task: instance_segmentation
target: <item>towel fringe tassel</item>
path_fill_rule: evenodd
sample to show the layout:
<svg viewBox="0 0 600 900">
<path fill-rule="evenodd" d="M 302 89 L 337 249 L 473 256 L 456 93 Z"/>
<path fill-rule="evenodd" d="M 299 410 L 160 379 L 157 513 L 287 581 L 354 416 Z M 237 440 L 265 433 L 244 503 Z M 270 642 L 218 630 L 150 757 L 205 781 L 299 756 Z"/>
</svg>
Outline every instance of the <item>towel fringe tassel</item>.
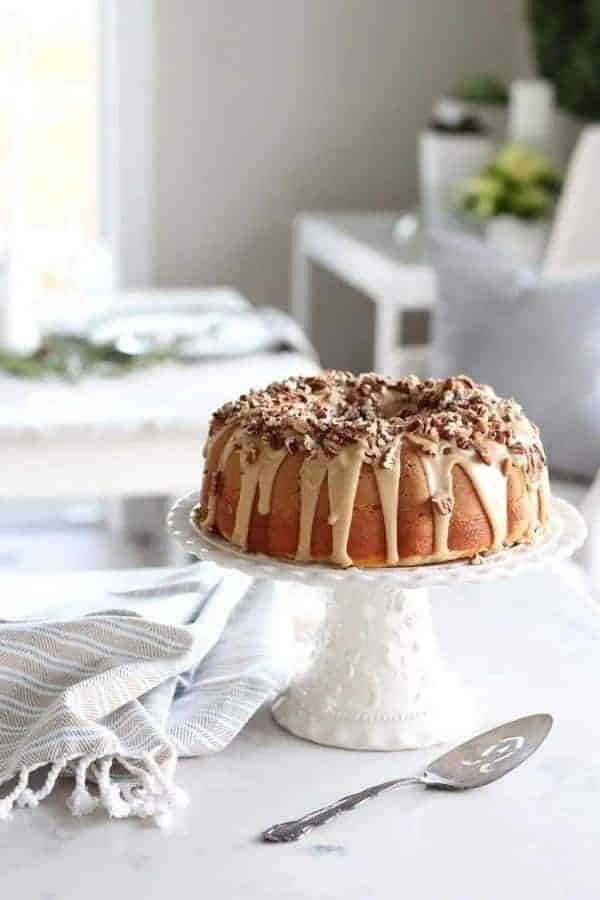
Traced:
<svg viewBox="0 0 600 900">
<path fill-rule="evenodd" d="M 190 802 L 187 793 L 176 786 L 173 781 L 176 758 L 174 751 L 159 765 L 152 753 L 145 753 L 139 765 L 121 756 L 97 757 L 90 755 L 74 760 L 60 759 L 51 765 L 42 786 L 36 790 L 29 788 L 29 776 L 38 766 L 18 769 L 16 784 L 8 794 L 0 799 L 0 821 L 10 819 L 15 806 L 22 808 L 34 808 L 51 793 L 59 776 L 69 768 L 75 778 L 75 785 L 66 802 L 67 807 L 73 815 L 78 817 L 90 814 L 100 807 L 112 818 L 125 818 L 130 816 L 153 819 L 160 827 L 168 827 L 172 809 L 185 806 Z M 122 781 L 111 775 L 111 769 L 116 761 L 135 779 L 130 781 Z M 96 783 L 98 794 L 91 793 L 88 784 L 90 779 Z M 3 782 L 11 780 L 8 776 Z"/>
<path fill-rule="evenodd" d="M 129 817 L 132 813 L 131 805 L 122 795 L 122 785 L 110 779 L 110 771 L 114 761 L 114 757 L 108 757 L 99 761 L 94 767 L 94 775 L 97 782 L 102 807 L 106 810 L 110 817 L 117 818 L 124 818 Z"/>
<path fill-rule="evenodd" d="M 188 806 L 189 802 L 189 796 L 187 792 L 175 785 L 173 781 L 174 769 L 173 760 L 169 758 L 167 766 L 167 775 L 165 775 L 151 753 L 147 753 L 144 757 L 145 762 L 153 776 L 164 791 L 164 795 L 170 807 L 181 808 Z M 176 764 L 176 758 L 173 751 L 173 755 Z"/>
<path fill-rule="evenodd" d="M 118 762 L 133 776 L 140 779 L 140 785 L 127 783 L 122 786 L 122 797 L 129 803 L 132 815 L 142 818 L 151 817 L 161 828 L 169 828 L 172 810 L 177 807 L 181 808 L 188 805 L 189 799 L 186 792 L 174 785 L 173 778 L 176 765 L 176 753 L 171 747 L 171 752 L 163 764 L 165 772 L 157 763 L 152 753 L 146 753 L 143 757 L 144 766 L 135 764 L 125 758 L 117 757 Z"/>
<path fill-rule="evenodd" d="M 60 759 L 51 765 L 44 783 L 39 789 L 35 790 L 27 787 L 17 799 L 16 804 L 19 808 L 36 808 L 43 799 L 50 795 L 59 776 L 67 764 L 67 759 Z"/>
<path fill-rule="evenodd" d="M 10 820 L 15 804 L 23 793 L 28 787 L 28 779 L 32 768 L 21 768 L 18 773 L 17 782 L 12 790 L 0 800 L 0 821 L 5 821 Z"/>
<path fill-rule="evenodd" d="M 66 802 L 67 807 L 74 816 L 79 817 L 87 815 L 95 811 L 99 807 L 99 802 L 98 798 L 92 795 L 88 789 L 86 780 L 89 766 L 96 761 L 94 756 L 90 755 L 79 759 L 76 764 L 74 773 L 75 781 L 75 785 L 74 789 Z"/>
</svg>

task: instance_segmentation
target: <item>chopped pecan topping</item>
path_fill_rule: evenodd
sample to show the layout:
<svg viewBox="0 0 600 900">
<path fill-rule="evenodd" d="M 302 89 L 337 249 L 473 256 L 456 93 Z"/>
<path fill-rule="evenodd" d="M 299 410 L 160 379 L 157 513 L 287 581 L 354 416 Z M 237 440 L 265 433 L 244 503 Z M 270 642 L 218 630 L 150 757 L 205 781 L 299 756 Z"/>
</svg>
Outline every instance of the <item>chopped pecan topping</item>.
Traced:
<svg viewBox="0 0 600 900">
<path fill-rule="evenodd" d="M 246 447 L 242 451 L 243 459 L 246 465 L 251 465 L 255 464 L 258 458 L 259 454 L 258 446 L 251 445 Z"/>
<path fill-rule="evenodd" d="M 264 390 L 246 392 L 235 403 L 227 403 L 214 414 L 211 424 L 211 434 L 228 424 L 238 425 L 240 430 L 276 448 L 288 447 L 291 452 L 336 456 L 346 446 L 359 442 L 365 449 L 365 461 L 373 465 L 390 466 L 388 452 L 396 440 L 405 436 L 417 444 L 420 453 L 432 455 L 451 452 L 456 449 L 473 452 L 489 466 L 494 461 L 489 446 L 490 442 L 505 446 L 511 456 L 525 472 L 533 474 L 544 468 L 545 460 L 537 429 L 526 418 L 517 402 L 498 397 L 489 386 L 477 384 L 466 375 L 421 381 L 414 375 L 396 380 L 369 373 L 356 376 L 348 372 L 328 371 L 316 376 L 292 378 L 271 384 Z"/>
<path fill-rule="evenodd" d="M 381 467 L 389 470 L 393 469 L 396 463 L 397 457 L 397 450 L 393 447 L 389 447 L 383 454 L 380 459 L 380 463 Z"/>
</svg>

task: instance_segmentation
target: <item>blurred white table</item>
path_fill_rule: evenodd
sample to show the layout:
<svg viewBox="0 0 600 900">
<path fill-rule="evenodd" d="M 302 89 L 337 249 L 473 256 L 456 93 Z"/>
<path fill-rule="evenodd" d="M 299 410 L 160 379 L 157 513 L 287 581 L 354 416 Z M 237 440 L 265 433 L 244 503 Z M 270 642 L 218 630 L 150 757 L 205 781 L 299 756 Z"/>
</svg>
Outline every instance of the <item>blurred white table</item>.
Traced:
<svg viewBox="0 0 600 900">
<path fill-rule="evenodd" d="M 225 402 L 236 397 L 251 386 L 258 386 L 296 374 L 311 374 L 319 370 L 315 362 L 304 355 L 290 352 L 260 354 L 216 362 L 184 365 L 159 365 L 130 375 L 107 378 L 88 378 L 77 384 L 42 383 L 8 378 L 0 380 L 0 441 L 2 445 L 2 464 L 0 468 L 0 499 L 57 499 L 160 495 L 177 494 L 190 489 L 197 482 L 202 470 L 202 446 L 212 411 Z"/>
<path fill-rule="evenodd" d="M 201 475 L 201 448 L 213 410 L 248 389 L 296 374 L 314 374 L 319 368 L 315 360 L 299 352 L 265 352 L 247 356 L 188 364 L 157 365 L 124 376 L 84 378 L 80 383 L 41 382 L 0 376 L 0 441 L 3 449 L 0 470 L 0 500 L 132 497 L 178 494 L 191 488 Z M 225 306 L 245 305 L 244 299 L 230 288 L 142 292 L 123 294 L 123 303 L 128 307 L 162 301 L 202 305 L 207 300 Z M 57 317 L 74 324 L 65 308 Z"/>
<path fill-rule="evenodd" d="M 373 363 L 376 371 L 388 374 L 411 371 L 421 375 L 427 368 L 428 345 L 401 346 L 403 313 L 432 310 L 435 300 L 435 283 L 433 271 L 427 260 L 422 233 L 418 231 L 402 240 L 402 221 L 410 226 L 411 212 L 400 213 L 309 213 L 298 216 L 294 225 L 292 285 L 292 307 L 294 315 L 310 337 L 313 314 L 313 296 L 311 288 L 311 268 L 315 262 L 362 293 L 374 304 L 375 324 Z"/>
<path fill-rule="evenodd" d="M 268 825 L 300 814 L 339 796 L 378 781 L 415 773 L 440 751 L 364 753 L 322 747 L 296 739 L 277 728 L 264 709 L 226 751 L 215 756 L 180 762 L 177 779 L 190 793 L 192 803 L 168 834 L 134 820 L 108 821 L 99 812 L 86 820 L 71 819 L 63 807 L 70 784 L 64 784 L 36 810 L 16 812 L 11 823 L 0 826 L 0 896 L 22 900 L 120 900 L 138 896 L 148 900 L 196 900 L 203 895 L 214 900 L 397 900 L 400 895 L 414 900 L 596 900 L 598 895 L 596 863 L 600 797 L 598 758 L 600 723 L 594 691 L 600 680 L 600 621 L 597 610 L 562 582 L 560 567 L 502 583 L 432 591 L 440 637 L 451 664 L 473 685 L 489 713 L 491 725 L 530 712 L 549 711 L 556 724 L 540 751 L 511 775 L 481 790 L 457 794 L 407 787 L 346 815 L 292 845 L 263 845 L 256 837 Z M 151 584 L 157 572 L 132 572 L 0 579 L 0 616 L 21 615 L 36 597 L 38 610 L 57 601 L 88 597 L 91 609 L 103 606 L 102 591 Z"/>
</svg>

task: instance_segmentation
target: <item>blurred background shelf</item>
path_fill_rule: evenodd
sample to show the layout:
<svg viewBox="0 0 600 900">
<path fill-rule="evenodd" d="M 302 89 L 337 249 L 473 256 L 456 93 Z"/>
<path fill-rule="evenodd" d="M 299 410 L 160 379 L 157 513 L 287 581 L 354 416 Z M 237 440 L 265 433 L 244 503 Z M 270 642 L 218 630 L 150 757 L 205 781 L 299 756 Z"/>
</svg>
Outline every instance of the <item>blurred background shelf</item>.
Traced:
<svg viewBox="0 0 600 900">
<path fill-rule="evenodd" d="M 311 281 L 313 264 L 317 264 L 359 292 L 373 304 L 374 330 L 372 353 L 372 368 L 386 375 L 396 375 L 413 371 L 417 374 L 425 374 L 427 369 L 427 347 L 403 345 L 403 316 L 408 313 L 426 313 L 433 309 L 435 301 L 435 276 L 426 254 L 425 240 L 416 214 L 409 210 L 403 213 L 319 213 L 299 215 L 294 222 L 292 266 L 292 310 L 296 318 L 318 346 L 318 337 L 314 327 L 316 303 Z M 344 321 L 344 310 L 340 307 L 339 314 Z"/>
</svg>

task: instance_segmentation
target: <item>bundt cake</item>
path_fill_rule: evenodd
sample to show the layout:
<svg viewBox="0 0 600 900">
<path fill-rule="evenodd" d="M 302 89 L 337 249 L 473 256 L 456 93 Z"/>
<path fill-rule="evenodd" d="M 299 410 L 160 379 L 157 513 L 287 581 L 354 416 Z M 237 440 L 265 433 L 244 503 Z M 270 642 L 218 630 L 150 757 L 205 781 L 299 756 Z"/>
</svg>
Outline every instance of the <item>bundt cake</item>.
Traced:
<svg viewBox="0 0 600 900">
<path fill-rule="evenodd" d="M 200 502 L 195 514 L 199 528 L 213 531 L 241 549 L 301 561 L 326 561 L 338 567 L 408 566 L 470 558 L 514 544 L 530 541 L 550 515 L 548 475 L 538 429 L 527 419 L 518 403 L 498 397 L 490 386 L 476 384 L 467 376 L 421 381 L 414 376 L 393 380 L 375 375 L 330 371 L 317 376 L 292 378 L 243 395 L 235 402 L 225 404 L 213 416 L 205 449 L 206 462 Z"/>
</svg>

